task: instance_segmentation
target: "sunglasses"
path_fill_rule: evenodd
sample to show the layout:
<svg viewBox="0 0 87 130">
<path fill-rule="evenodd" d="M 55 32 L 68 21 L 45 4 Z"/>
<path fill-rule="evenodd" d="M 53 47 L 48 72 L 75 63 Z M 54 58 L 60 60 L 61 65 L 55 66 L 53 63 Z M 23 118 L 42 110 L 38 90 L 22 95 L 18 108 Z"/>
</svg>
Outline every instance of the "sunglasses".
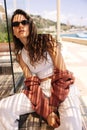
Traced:
<svg viewBox="0 0 87 130">
<path fill-rule="evenodd" d="M 12 23 L 13 28 L 14 27 L 18 27 L 20 24 L 21 23 L 22 25 L 26 25 L 30 22 L 27 20 L 23 20 L 20 22 L 16 22 L 18 21 Z"/>
</svg>

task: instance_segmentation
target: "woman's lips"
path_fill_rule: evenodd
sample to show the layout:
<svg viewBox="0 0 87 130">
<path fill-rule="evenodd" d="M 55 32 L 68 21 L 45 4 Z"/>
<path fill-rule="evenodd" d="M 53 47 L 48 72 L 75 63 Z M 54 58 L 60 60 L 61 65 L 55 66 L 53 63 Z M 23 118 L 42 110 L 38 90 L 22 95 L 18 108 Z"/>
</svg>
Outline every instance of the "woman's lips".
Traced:
<svg viewBox="0 0 87 130">
<path fill-rule="evenodd" d="M 19 30 L 19 33 L 24 33 L 26 31 L 22 30 Z"/>
</svg>

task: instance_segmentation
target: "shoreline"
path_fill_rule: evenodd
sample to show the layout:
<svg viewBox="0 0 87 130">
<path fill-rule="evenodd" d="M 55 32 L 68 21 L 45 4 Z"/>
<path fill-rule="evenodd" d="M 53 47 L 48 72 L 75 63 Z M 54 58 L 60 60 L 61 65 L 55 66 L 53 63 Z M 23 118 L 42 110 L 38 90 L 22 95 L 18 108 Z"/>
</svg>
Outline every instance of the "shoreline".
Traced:
<svg viewBox="0 0 87 130">
<path fill-rule="evenodd" d="M 76 43 L 84 45 L 87 45 L 87 39 L 86 38 L 82 39 L 84 38 L 80 38 L 68 37 L 61 37 L 61 41 L 73 42 Z"/>
</svg>

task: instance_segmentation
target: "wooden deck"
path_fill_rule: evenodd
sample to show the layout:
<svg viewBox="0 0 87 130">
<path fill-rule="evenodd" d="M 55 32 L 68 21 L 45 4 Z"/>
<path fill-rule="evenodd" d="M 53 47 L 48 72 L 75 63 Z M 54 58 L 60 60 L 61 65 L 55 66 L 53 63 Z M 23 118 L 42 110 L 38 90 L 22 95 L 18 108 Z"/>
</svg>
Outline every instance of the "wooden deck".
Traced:
<svg viewBox="0 0 87 130">
<path fill-rule="evenodd" d="M 14 92 L 14 90 L 12 75 L 0 75 L 0 99 L 4 98 L 12 94 L 14 94 L 13 90 Z M 23 78 L 21 73 L 15 73 L 14 77 L 15 79 L 15 84 L 16 82 L 15 86 L 18 93 L 20 86 L 20 84 L 19 80 L 20 80 L 24 79 Z M 19 87 L 18 88 L 18 86 L 19 86 Z"/>
</svg>

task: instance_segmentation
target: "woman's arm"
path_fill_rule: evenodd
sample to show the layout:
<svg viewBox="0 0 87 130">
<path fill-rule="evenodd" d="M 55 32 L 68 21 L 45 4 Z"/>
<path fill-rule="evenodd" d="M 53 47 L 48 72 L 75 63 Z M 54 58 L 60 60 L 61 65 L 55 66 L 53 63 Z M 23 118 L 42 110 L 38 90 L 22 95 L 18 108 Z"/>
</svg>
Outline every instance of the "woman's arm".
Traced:
<svg viewBox="0 0 87 130">
<path fill-rule="evenodd" d="M 55 38 L 54 39 L 52 35 L 49 35 L 49 41 L 47 42 L 48 50 L 49 53 L 53 61 L 55 68 L 59 69 L 60 70 L 65 71 L 66 69 L 66 65 L 65 65 L 63 57 L 62 57 L 60 45 L 59 42 L 58 44 Z M 51 46 L 52 47 L 49 46 L 50 44 Z"/>
<path fill-rule="evenodd" d="M 66 70 L 66 66 L 64 62 L 63 55 L 62 57 L 60 46 L 59 47 L 58 43 L 54 42 L 53 53 L 50 53 L 51 56 L 55 67 L 60 70 L 65 71 Z"/>
<path fill-rule="evenodd" d="M 29 69 L 29 68 L 23 60 L 21 54 L 18 54 L 16 58 L 19 64 L 23 71 L 25 78 L 27 78 L 33 75 L 31 73 Z"/>
</svg>

